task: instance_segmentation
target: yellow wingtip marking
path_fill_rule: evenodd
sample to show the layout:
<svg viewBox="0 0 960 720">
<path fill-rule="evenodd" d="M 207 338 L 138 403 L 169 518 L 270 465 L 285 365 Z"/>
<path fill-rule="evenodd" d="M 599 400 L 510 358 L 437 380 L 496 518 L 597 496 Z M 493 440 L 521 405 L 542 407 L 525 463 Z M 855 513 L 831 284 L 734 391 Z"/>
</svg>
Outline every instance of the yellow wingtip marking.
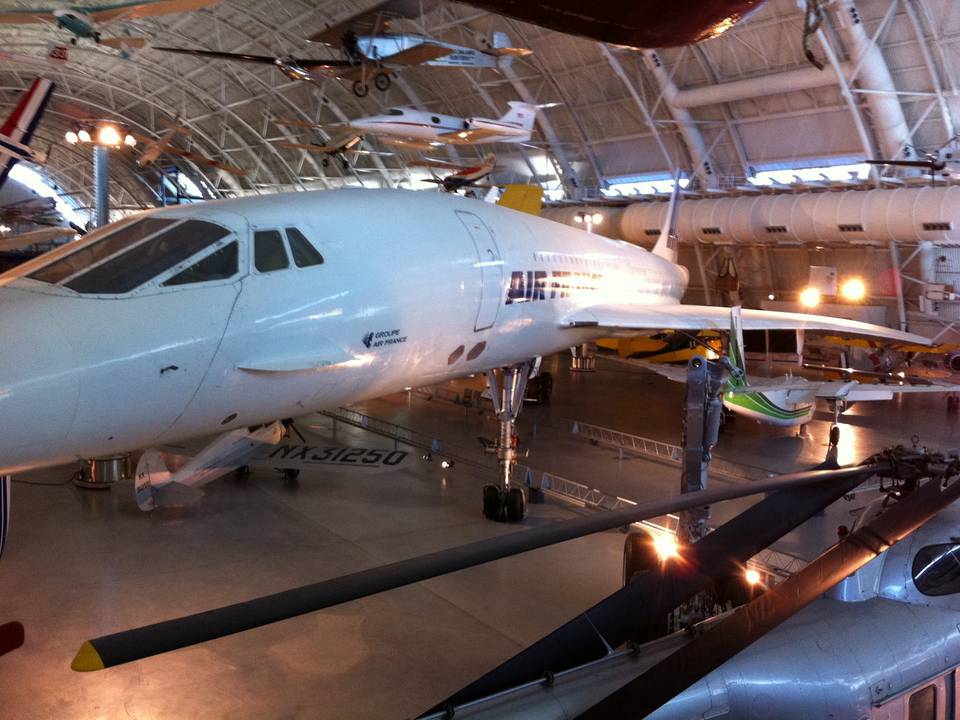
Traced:
<svg viewBox="0 0 960 720">
<path fill-rule="evenodd" d="M 80 648 L 71 664 L 72 670 L 80 672 L 87 672 L 101 670 L 105 668 L 102 659 L 97 651 L 89 641 L 85 641 Z"/>
</svg>

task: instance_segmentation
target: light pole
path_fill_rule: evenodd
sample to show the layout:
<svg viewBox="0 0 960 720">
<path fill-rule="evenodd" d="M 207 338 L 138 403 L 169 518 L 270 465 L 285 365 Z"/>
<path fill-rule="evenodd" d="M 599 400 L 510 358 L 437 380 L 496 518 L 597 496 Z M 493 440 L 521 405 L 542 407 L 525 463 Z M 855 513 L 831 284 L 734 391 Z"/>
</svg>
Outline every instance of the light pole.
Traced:
<svg viewBox="0 0 960 720">
<path fill-rule="evenodd" d="M 75 131 L 68 131 L 65 135 L 66 142 L 70 144 L 92 144 L 93 153 L 94 205 L 92 219 L 93 226 L 99 228 L 109 223 L 109 150 L 136 146 L 136 139 L 129 133 L 122 133 L 116 124 L 106 121 L 96 121 L 81 127 Z"/>
<path fill-rule="evenodd" d="M 574 218 L 574 221 L 579 224 L 585 224 L 586 226 L 587 232 L 592 234 L 593 227 L 602 223 L 603 221 L 603 216 L 601 213 L 597 212 L 592 213 L 583 211 L 578 211 Z"/>
</svg>

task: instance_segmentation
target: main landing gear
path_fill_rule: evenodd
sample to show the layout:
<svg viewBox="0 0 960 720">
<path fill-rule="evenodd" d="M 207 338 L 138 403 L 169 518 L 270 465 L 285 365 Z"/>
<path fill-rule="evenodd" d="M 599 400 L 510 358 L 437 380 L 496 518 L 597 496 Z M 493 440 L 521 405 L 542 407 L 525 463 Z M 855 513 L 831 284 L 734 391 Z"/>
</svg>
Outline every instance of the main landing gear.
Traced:
<svg viewBox="0 0 960 720">
<path fill-rule="evenodd" d="M 483 486 L 483 515 L 489 519 L 504 522 L 516 522 L 522 520 L 526 515 L 527 498 L 522 487 L 511 485 L 512 471 L 518 455 L 518 440 L 515 423 L 521 409 L 528 379 L 537 375 L 540 364 L 540 358 L 495 370 L 488 371 L 488 379 L 495 414 L 500 424 L 500 429 L 496 444 L 490 451 L 496 453 L 498 460 L 498 483 Z"/>
</svg>

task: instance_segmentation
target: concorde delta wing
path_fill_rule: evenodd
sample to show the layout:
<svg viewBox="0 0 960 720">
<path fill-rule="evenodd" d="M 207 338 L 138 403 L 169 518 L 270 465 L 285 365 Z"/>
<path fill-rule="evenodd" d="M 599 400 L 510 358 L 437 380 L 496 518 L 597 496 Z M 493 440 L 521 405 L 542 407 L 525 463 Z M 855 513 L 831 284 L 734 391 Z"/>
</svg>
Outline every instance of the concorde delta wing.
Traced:
<svg viewBox="0 0 960 720">
<path fill-rule="evenodd" d="M 722 307 L 687 305 L 609 305 L 590 306 L 573 312 L 561 318 L 561 326 L 573 328 L 595 327 L 617 334 L 670 329 L 687 330 L 728 330 L 730 322 L 730 309 Z M 742 325 L 744 330 L 810 330 L 835 332 L 847 335 L 868 336 L 890 340 L 930 345 L 930 340 L 917 335 L 898 331 L 885 327 L 846 319 L 799 313 L 744 309 L 742 313 Z"/>
</svg>

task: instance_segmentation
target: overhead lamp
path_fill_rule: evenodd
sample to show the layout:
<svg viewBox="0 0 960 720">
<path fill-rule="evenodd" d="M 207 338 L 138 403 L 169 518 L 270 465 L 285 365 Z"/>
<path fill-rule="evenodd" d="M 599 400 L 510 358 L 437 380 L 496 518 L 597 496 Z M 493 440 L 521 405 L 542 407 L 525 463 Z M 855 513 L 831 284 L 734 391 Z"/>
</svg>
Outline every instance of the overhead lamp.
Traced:
<svg viewBox="0 0 960 720">
<path fill-rule="evenodd" d="M 92 139 L 90 133 L 86 129 L 82 129 L 77 132 L 77 136 L 79 141 L 85 143 L 89 143 Z"/>
<path fill-rule="evenodd" d="M 771 292 L 771 293 L 768 294 L 768 300 L 772 301 L 775 300 L 775 294 Z"/>
<path fill-rule="evenodd" d="M 852 277 L 845 280 L 842 284 L 840 289 L 840 293 L 843 298 L 849 301 L 856 302 L 863 300 L 866 295 L 866 286 L 863 280 L 858 277 Z"/>
<path fill-rule="evenodd" d="M 74 145 L 79 142 L 79 137 L 77 133 L 71 130 L 65 133 L 65 139 L 68 144 Z"/>
<path fill-rule="evenodd" d="M 667 533 L 656 533 L 653 537 L 653 541 L 654 549 L 661 563 L 680 556 L 678 539 L 675 536 Z"/>
<path fill-rule="evenodd" d="M 3 234 L 8 232 L 12 229 L 6 225 L 0 224 L 0 234 Z"/>
<path fill-rule="evenodd" d="M 129 147 L 134 147 L 137 142 L 136 138 L 131 134 L 127 133 L 124 138 L 123 144 Z"/>
<path fill-rule="evenodd" d="M 446 469 L 452 469 L 454 466 L 454 462 L 450 460 L 446 459 L 444 459 L 441 463 L 441 468 Z"/>
<path fill-rule="evenodd" d="M 756 569 L 752 568 L 748 568 L 744 574 L 745 579 L 749 585 L 754 586 L 760 584 L 762 579 L 760 573 Z"/>
<path fill-rule="evenodd" d="M 600 224 L 603 220 L 603 215 L 598 212 L 593 214 L 592 219 L 592 223 L 595 224 Z"/>
<path fill-rule="evenodd" d="M 120 145 L 122 140 L 119 130 L 114 126 L 109 124 L 105 124 L 100 126 L 97 132 L 97 144 L 110 147 L 116 147 Z"/>
<path fill-rule="evenodd" d="M 813 308 L 819 305 L 821 301 L 821 294 L 819 290 L 813 287 L 806 287 L 801 292 L 799 298 L 800 302 L 804 307 Z"/>
</svg>

